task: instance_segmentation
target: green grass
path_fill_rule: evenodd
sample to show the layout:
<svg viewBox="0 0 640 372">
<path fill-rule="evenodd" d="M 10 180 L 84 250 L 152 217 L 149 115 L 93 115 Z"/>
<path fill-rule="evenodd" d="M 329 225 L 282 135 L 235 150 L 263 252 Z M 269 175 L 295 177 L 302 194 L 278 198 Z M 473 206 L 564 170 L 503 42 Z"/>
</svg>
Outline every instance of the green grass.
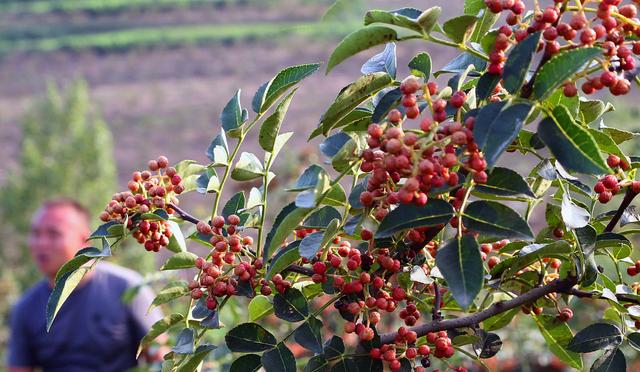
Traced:
<svg viewBox="0 0 640 372">
<path fill-rule="evenodd" d="M 0 40 L 0 54 L 5 54 L 17 51 L 27 52 L 38 51 L 52 51 L 62 49 L 74 50 L 89 49 L 112 50 L 123 50 L 140 47 L 163 46 L 171 46 L 249 39 L 280 38 L 290 36 L 314 37 L 319 36 L 341 36 L 353 30 L 358 24 L 346 22 L 336 23 L 299 22 L 295 23 L 266 23 L 182 26 L 142 28 L 93 33 L 68 35 L 38 39 Z"/>
</svg>

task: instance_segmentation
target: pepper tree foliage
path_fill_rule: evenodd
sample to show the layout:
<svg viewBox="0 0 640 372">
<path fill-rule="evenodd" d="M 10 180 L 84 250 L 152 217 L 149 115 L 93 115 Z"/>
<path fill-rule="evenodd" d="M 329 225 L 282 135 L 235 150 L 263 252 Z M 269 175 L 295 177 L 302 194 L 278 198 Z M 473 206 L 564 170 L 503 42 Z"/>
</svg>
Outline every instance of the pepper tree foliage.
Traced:
<svg viewBox="0 0 640 372">
<path fill-rule="evenodd" d="M 260 87 L 251 101 L 252 119 L 236 93 L 222 110 L 219 133 L 207 150 L 208 165 L 186 160 L 171 168 L 165 156 L 149 162 L 149 170 L 134 173 L 126 191 L 115 195 L 100 217 L 105 223 L 92 235 L 97 247 L 85 249 L 61 269 L 47 309 L 48 324 L 87 268 L 87 264 L 108 256 L 116 243 L 130 235 L 151 252 L 166 248 L 175 252 L 161 270 L 196 270 L 193 282 L 175 282 L 158 294 L 154 306 L 183 297 L 189 303 L 187 314 L 173 313 L 154 325 L 140 347 L 171 327 L 180 328 L 174 350 L 165 356 L 164 370 L 193 371 L 216 346 L 201 342 L 206 331 L 220 327 L 219 314 L 231 296 L 248 296 L 250 322 L 230 326 L 225 336 L 226 348 L 238 354 L 230 370 L 305 371 L 336 370 L 423 370 L 434 362 L 460 354 L 478 363 L 498 353 L 503 343 L 495 331 L 509 324 L 520 311 L 534 319 L 551 352 L 570 367 L 583 369 L 582 353 L 600 351 L 592 370 L 625 370 L 624 343 L 640 349 L 640 297 L 637 283 L 629 283 L 621 268 L 633 277 L 640 268 L 631 258 L 631 236 L 639 230 L 623 228 L 639 221 L 629 206 L 640 190 L 640 181 L 634 181 L 639 160 L 622 152 L 617 145 L 634 137 L 632 133 L 603 125 L 600 119 L 613 105 L 588 96 L 606 87 L 614 95 L 626 94 L 639 77 L 632 75 L 640 48 L 640 26 L 634 5 L 617 0 L 535 2 L 529 10 L 522 0 L 465 0 L 464 14 L 442 22 L 439 8 L 367 12 L 364 27 L 347 36 L 333 51 L 327 65 L 327 72 L 351 56 L 379 44 L 388 46 L 362 66 L 363 75 L 341 90 L 309 137 L 326 137 L 319 148 L 329 161 L 308 167 L 288 190 L 296 198 L 276 215 L 269 232 L 265 228 L 272 163 L 293 133 L 280 133 L 280 127 L 300 81 L 320 68 L 318 63 L 288 67 Z M 408 62 L 413 76 L 396 79 L 395 42 L 417 39 L 458 49 L 460 54 L 434 73 L 429 53 L 421 52 Z M 585 298 L 609 305 L 601 320 L 574 333 L 567 322 L 573 315 L 568 301 Z M 178 207 L 179 195 L 191 191 L 214 194 L 214 204 L 209 217 L 197 218 Z M 239 182 L 262 180 L 247 196 L 240 191 L 223 204 L 219 194 L 230 179 Z M 344 331 L 329 335 L 323 328 L 322 311 L 330 306 L 344 319 Z M 293 331 L 279 339 L 259 321 L 270 314 L 292 324 Z M 509 158 L 511 164 L 533 159 L 538 163 L 525 177 L 497 160 Z M 248 135 L 258 135 L 264 158 L 239 149 Z M 534 210 L 544 211 L 547 226 L 534 232 L 528 222 Z M 200 243 L 211 250 L 204 258 L 186 251 L 185 239 Z M 314 356 L 297 363 L 289 346 L 296 342 Z M 608 213 L 593 213 L 598 204 L 613 205 Z M 185 237 L 182 232 L 191 223 L 196 231 Z M 397 317 L 405 323 L 401 328 L 390 328 Z M 611 260 L 607 271 L 597 263 Z"/>
</svg>

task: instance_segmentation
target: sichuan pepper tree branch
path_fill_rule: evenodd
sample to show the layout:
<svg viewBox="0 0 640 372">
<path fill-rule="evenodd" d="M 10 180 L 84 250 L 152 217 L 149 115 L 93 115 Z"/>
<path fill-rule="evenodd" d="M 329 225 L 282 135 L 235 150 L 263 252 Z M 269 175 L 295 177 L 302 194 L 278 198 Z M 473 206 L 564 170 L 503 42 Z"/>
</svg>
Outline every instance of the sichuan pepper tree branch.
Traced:
<svg viewBox="0 0 640 372">
<path fill-rule="evenodd" d="M 546 285 L 542 286 L 536 287 L 510 300 L 498 302 L 486 309 L 468 316 L 452 319 L 440 320 L 435 317 L 435 302 L 434 305 L 434 320 L 408 329 L 415 332 L 420 337 L 432 332 L 471 326 L 479 323 L 491 317 L 496 315 L 524 305 L 528 305 L 545 296 L 552 293 L 562 293 L 572 295 L 582 298 L 602 299 L 602 297 L 590 292 L 583 291 L 573 288 L 578 282 L 578 277 L 570 277 L 563 279 L 557 279 Z M 630 186 L 623 200 L 619 206 L 613 218 L 604 230 L 604 232 L 610 232 L 615 228 L 626 208 L 627 208 L 638 193 L 634 192 Z M 398 334 L 396 331 L 379 335 L 381 344 L 393 343 Z M 615 296 L 622 301 L 634 303 L 640 303 L 639 301 L 634 298 L 620 294 Z"/>
</svg>

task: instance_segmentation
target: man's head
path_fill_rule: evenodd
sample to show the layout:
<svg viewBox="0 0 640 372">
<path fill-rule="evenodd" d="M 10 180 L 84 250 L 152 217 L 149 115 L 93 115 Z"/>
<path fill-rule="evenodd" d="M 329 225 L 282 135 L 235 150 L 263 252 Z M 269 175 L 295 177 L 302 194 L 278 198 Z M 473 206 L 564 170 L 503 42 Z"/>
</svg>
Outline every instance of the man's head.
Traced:
<svg viewBox="0 0 640 372">
<path fill-rule="evenodd" d="M 40 271 L 49 279 L 54 279 L 57 272 L 63 264 L 72 258 L 79 249 L 86 246 L 86 240 L 90 234 L 89 219 L 89 212 L 77 202 L 71 199 L 54 199 L 44 203 L 33 216 L 28 241 L 29 248 L 32 256 Z"/>
</svg>

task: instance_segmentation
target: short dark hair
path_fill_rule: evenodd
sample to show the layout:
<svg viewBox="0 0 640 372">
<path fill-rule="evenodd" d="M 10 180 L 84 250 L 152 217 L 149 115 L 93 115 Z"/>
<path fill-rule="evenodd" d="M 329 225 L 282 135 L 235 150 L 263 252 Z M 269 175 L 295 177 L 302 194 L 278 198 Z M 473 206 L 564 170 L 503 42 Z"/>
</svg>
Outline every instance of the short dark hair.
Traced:
<svg viewBox="0 0 640 372">
<path fill-rule="evenodd" d="M 47 200 L 42 204 L 40 208 L 42 209 L 60 207 L 69 207 L 82 216 L 83 220 L 85 220 L 88 226 L 90 223 L 91 215 L 87 208 L 82 205 L 81 203 L 74 199 L 67 197 L 60 197 Z"/>
</svg>

